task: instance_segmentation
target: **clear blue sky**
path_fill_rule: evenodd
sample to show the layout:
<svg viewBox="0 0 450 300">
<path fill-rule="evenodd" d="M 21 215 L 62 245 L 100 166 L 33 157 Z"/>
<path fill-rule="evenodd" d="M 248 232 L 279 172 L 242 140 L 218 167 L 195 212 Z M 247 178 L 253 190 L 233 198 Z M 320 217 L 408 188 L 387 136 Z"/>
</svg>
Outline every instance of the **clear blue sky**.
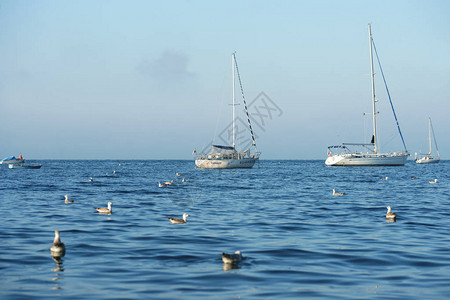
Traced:
<svg viewBox="0 0 450 300">
<path fill-rule="evenodd" d="M 190 159 L 193 148 L 201 149 L 212 141 L 231 120 L 231 52 L 236 51 L 247 100 L 251 101 L 262 91 L 283 111 L 265 122 L 264 130 L 256 126 L 257 143 L 263 159 L 325 159 L 327 146 L 344 142 L 358 142 L 369 139 L 370 121 L 362 115 L 369 110 L 371 101 L 368 33 L 367 24 L 372 22 L 372 32 L 408 148 L 411 153 L 427 149 L 428 116 L 432 117 L 442 158 L 450 158 L 450 91 L 450 1 L 139 1 L 3 1 L 0 6 L 0 157 L 23 153 L 27 158 L 90 159 L 96 158 L 127 159 Z M 378 77 L 377 93 L 380 105 L 380 141 L 382 150 L 402 150 L 391 113 L 385 105 L 387 98 Z"/>
</svg>

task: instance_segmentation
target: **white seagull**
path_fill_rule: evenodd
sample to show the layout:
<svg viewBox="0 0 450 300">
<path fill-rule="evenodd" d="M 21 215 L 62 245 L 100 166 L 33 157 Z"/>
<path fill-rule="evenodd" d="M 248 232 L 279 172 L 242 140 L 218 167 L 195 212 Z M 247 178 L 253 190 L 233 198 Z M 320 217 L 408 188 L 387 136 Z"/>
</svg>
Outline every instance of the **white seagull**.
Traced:
<svg viewBox="0 0 450 300">
<path fill-rule="evenodd" d="M 98 208 L 94 207 L 94 209 L 98 211 L 101 214 L 111 214 L 112 212 L 112 202 L 108 202 L 108 207 L 106 208 Z"/>
<path fill-rule="evenodd" d="M 222 259 L 225 264 L 237 264 L 243 260 L 243 257 L 241 251 L 237 251 L 233 254 L 222 253 Z"/>
<path fill-rule="evenodd" d="M 58 230 L 55 230 L 55 236 L 54 241 L 50 249 L 51 251 L 51 255 L 55 257 L 61 257 L 65 255 L 65 247 L 64 243 L 61 242 L 60 238 L 60 234 Z"/>
<path fill-rule="evenodd" d="M 346 193 L 337 193 L 336 194 L 335 189 L 333 189 L 333 196 L 342 196 Z"/>
<path fill-rule="evenodd" d="M 395 219 L 396 217 L 396 213 L 392 212 L 391 211 L 391 207 L 389 206 L 387 206 L 387 210 L 388 210 L 386 215 L 386 219 Z"/>
<path fill-rule="evenodd" d="M 71 203 L 75 202 L 73 201 L 75 200 L 70 200 L 68 196 L 69 195 L 65 195 L 65 202 L 66 204 Z"/>
<path fill-rule="evenodd" d="M 185 213 L 184 214 L 182 219 L 169 217 L 167 218 L 169 219 L 171 223 L 176 224 L 183 224 L 187 223 L 187 218 L 189 215 Z"/>
<path fill-rule="evenodd" d="M 437 179 L 434 179 L 434 181 L 427 181 L 430 183 L 437 183 Z"/>
</svg>

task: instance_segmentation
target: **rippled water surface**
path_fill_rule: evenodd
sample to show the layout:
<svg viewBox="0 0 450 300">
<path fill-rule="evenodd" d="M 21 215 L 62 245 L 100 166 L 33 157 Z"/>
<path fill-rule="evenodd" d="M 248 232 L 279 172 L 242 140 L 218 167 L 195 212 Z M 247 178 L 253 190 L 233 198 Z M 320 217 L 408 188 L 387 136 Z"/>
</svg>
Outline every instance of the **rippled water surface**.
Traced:
<svg viewBox="0 0 450 300">
<path fill-rule="evenodd" d="M 444 161 L 436 165 L 417 165 L 410 161 L 403 167 L 346 168 L 326 167 L 323 161 L 261 161 L 260 166 L 249 170 L 197 170 L 192 161 L 50 161 L 40 161 L 44 166 L 39 170 L 10 170 L 3 166 L 0 170 L 0 299 L 10 299 L 62 297 L 79 299 L 106 298 L 169 298 L 198 299 L 202 297 L 217 299 L 293 299 L 297 298 L 328 299 L 376 298 L 399 299 L 448 299 L 450 292 L 450 162 Z M 63 259 L 52 259 L 49 250 L 54 238 L 53 230 L 59 230 L 67 249 Z M 221 253 L 241 250 L 246 259 L 235 268 L 228 269 L 222 264 Z M 113 214 L 100 216 L 92 207 L 106 207 L 109 200 L 113 203 Z M 187 224 L 171 224 L 167 217 L 180 217 L 184 212 L 190 215 Z M 386 222 L 385 215 L 388 204 L 398 216 L 395 223 Z M 172 187 L 158 188 L 158 181 L 175 179 Z M 332 197 L 332 188 L 346 195 Z M 75 202 L 64 204 L 65 193 Z M 434 178 L 439 179 L 436 184 L 427 183 Z M 379 180 L 387 175 L 389 180 Z"/>
</svg>

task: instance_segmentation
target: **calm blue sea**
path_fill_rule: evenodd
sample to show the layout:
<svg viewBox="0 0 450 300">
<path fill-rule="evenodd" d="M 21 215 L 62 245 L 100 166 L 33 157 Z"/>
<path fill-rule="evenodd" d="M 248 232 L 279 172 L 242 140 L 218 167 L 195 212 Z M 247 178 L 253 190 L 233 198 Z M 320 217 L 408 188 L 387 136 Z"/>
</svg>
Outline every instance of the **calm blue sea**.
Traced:
<svg viewBox="0 0 450 300">
<path fill-rule="evenodd" d="M 3 166 L 0 171 L 0 299 L 46 299 L 59 296 L 69 299 L 151 299 L 155 298 L 212 299 L 367 299 L 448 299 L 450 295 L 450 161 L 443 161 L 436 165 L 417 165 L 410 161 L 403 167 L 326 167 L 323 161 L 261 161 L 259 166 L 249 170 L 197 170 L 192 161 L 43 160 L 28 162 L 44 164 L 40 170 L 10 170 Z M 60 230 L 62 242 L 67 246 L 66 255 L 59 261 L 52 258 L 49 250 L 54 238 L 53 230 Z M 235 269 L 224 268 L 220 253 L 241 250 L 246 259 Z M 109 200 L 113 203 L 113 215 L 99 215 L 92 207 L 106 207 Z M 171 224 L 166 217 L 181 217 L 184 212 L 190 215 L 187 224 Z M 398 216 L 395 223 L 386 222 L 385 215 L 388 204 Z M 174 179 L 174 185 L 159 189 L 158 181 Z M 75 201 L 71 204 L 64 204 L 65 193 Z M 346 195 L 332 197 L 332 188 Z M 439 179 L 436 184 L 427 183 L 434 178 Z"/>
</svg>

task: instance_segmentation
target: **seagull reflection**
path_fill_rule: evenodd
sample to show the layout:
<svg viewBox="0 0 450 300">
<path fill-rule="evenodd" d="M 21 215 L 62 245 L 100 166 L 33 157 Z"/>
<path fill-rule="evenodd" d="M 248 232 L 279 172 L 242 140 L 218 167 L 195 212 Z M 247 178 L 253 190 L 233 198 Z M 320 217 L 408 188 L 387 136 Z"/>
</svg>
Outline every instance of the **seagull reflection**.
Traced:
<svg viewBox="0 0 450 300">
<path fill-rule="evenodd" d="M 232 264 L 224 263 L 223 266 L 223 271 L 228 271 L 234 269 L 240 269 L 239 265 L 237 264 Z"/>
<path fill-rule="evenodd" d="M 51 271 L 55 272 L 54 277 L 50 278 L 53 279 L 51 280 L 56 282 L 63 278 L 61 273 L 64 272 L 63 261 L 62 257 L 60 256 L 52 256 L 53 262 L 54 260 L 56 267 Z M 55 290 L 59 290 L 63 288 L 57 283 L 50 289 Z"/>
<path fill-rule="evenodd" d="M 52 271 L 57 272 L 63 272 L 64 270 L 63 263 L 63 259 L 60 257 L 56 256 L 52 256 L 52 258 L 56 265 L 56 268 L 54 269 L 52 269 Z"/>
<path fill-rule="evenodd" d="M 391 219 L 388 219 L 387 217 L 386 222 L 389 223 L 395 223 L 396 221 L 396 219 L 395 218 Z"/>
</svg>

